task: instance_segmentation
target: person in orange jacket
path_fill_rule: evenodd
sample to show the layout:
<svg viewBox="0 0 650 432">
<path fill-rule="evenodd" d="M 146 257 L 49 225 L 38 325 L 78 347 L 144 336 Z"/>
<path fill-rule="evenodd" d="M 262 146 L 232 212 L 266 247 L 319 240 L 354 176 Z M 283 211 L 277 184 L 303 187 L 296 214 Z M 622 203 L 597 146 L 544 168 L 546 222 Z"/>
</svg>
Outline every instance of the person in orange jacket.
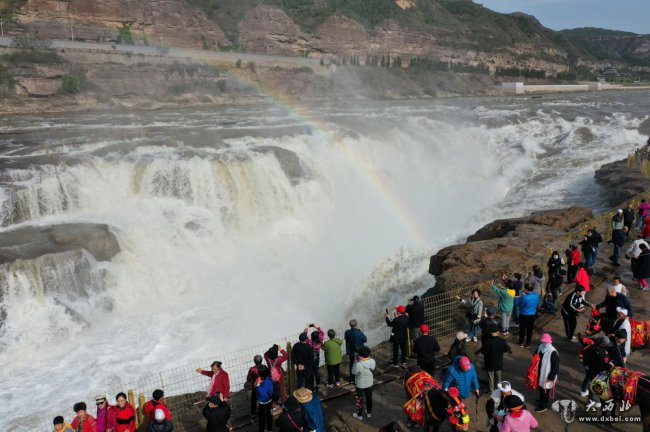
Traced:
<svg viewBox="0 0 650 432">
<path fill-rule="evenodd" d="M 172 415 L 165 404 L 163 402 L 164 392 L 160 389 L 153 390 L 152 399 L 145 404 L 143 409 L 143 413 L 148 417 L 148 425 L 154 421 L 155 411 L 157 409 L 161 409 L 165 415 L 165 419 L 170 420 L 172 419 Z"/>
</svg>

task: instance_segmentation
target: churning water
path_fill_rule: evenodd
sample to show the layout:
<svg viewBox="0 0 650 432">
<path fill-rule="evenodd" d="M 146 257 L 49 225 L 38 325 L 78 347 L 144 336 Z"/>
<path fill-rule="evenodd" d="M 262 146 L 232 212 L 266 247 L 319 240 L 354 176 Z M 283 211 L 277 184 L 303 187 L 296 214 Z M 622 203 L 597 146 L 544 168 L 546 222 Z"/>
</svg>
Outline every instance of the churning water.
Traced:
<svg viewBox="0 0 650 432">
<path fill-rule="evenodd" d="M 434 284 L 427 272 L 429 254 L 463 238 L 493 218 L 518 216 L 531 211 L 570 205 L 603 206 L 603 198 L 592 174 L 602 163 L 620 159 L 647 138 L 639 130 L 649 111 L 648 93 L 608 93 L 537 98 L 493 98 L 351 106 L 320 105 L 301 115 L 276 106 L 236 107 L 211 111 L 104 113 L 4 117 L 0 121 L 0 225 L 7 231 L 19 226 L 78 222 L 107 223 L 118 238 L 122 251 L 109 262 L 97 262 L 88 253 L 76 252 L 2 265 L 0 276 L 0 430 L 27 430 L 43 418 L 69 412 L 73 401 L 128 383 L 148 371 L 164 369 L 298 332 L 306 321 L 340 325 L 355 315 L 367 329 L 378 311 Z"/>
</svg>

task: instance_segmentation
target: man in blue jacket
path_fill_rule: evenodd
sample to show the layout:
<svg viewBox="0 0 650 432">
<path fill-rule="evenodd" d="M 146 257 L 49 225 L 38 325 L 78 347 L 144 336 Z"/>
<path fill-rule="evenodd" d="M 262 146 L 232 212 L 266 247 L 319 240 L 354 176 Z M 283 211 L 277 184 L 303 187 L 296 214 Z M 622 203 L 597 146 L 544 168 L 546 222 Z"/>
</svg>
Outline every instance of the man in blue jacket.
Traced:
<svg viewBox="0 0 650 432">
<path fill-rule="evenodd" d="M 469 397 L 472 386 L 478 398 L 480 396 L 478 380 L 474 366 L 468 357 L 464 356 L 456 356 L 452 364 L 448 369 L 443 382 L 443 388 L 446 392 L 453 385 L 458 388 L 460 396 L 465 399 Z"/>
<path fill-rule="evenodd" d="M 535 319 L 537 314 L 537 309 L 541 295 L 533 291 L 534 287 L 530 285 L 526 285 L 521 296 L 517 297 L 516 300 L 519 310 L 519 346 L 524 347 L 524 336 L 525 338 L 525 347 L 530 348 Z"/>
<path fill-rule="evenodd" d="M 270 369 L 262 364 L 258 369 L 259 376 L 255 384 L 257 396 L 258 408 L 258 431 L 263 432 L 266 426 L 267 431 L 272 431 L 272 402 L 274 390 L 273 382 L 271 378 Z"/>
<path fill-rule="evenodd" d="M 358 323 L 356 319 L 352 319 L 349 321 L 350 329 L 344 332 L 344 336 L 346 347 L 346 353 L 349 358 L 350 381 L 353 382 L 352 368 L 357 355 L 360 349 L 364 346 L 367 341 L 365 334 L 357 328 Z"/>
</svg>

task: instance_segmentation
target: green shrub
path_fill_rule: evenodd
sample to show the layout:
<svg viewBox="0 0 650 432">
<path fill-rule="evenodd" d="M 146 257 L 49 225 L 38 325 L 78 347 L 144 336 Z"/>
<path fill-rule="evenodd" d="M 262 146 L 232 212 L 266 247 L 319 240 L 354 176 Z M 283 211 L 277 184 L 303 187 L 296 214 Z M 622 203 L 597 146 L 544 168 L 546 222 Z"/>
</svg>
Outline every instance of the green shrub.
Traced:
<svg viewBox="0 0 650 432">
<path fill-rule="evenodd" d="M 62 80 L 62 89 L 63 93 L 70 94 L 76 94 L 80 93 L 80 89 L 81 81 L 79 76 L 72 74 L 64 74 Z"/>
<path fill-rule="evenodd" d="M 123 23 L 122 26 L 118 30 L 118 36 L 116 42 L 119 44 L 126 44 L 133 45 L 134 42 L 133 37 L 131 30 L 131 24 L 127 23 Z"/>
<path fill-rule="evenodd" d="M 57 52 L 52 50 L 45 50 L 33 49 L 31 50 L 21 50 L 4 56 L 7 60 L 15 65 L 24 64 L 59 64 L 64 62 L 63 58 L 59 56 Z"/>
<path fill-rule="evenodd" d="M 235 64 L 237 68 L 241 68 L 242 64 L 242 63 L 241 59 L 238 59 Z"/>
<path fill-rule="evenodd" d="M 227 85 L 226 80 L 220 80 L 217 82 L 217 86 L 220 92 L 225 92 L 227 87 Z"/>
</svg>

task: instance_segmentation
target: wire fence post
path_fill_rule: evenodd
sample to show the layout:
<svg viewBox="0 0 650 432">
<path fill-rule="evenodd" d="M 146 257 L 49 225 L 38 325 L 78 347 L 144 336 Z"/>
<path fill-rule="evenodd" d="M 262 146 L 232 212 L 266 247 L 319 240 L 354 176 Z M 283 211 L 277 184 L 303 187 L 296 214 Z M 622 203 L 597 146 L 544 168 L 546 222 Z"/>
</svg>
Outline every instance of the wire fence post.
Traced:
<svg viewBox="0 0 650 432">
<path fill-rule="evenodd" d="M 293 366 L 292 355 L 292 346 L 291 342 L 287 342 L 286 349 L 288 354 L 287 365 L 287 371 L 289 388 L 289 392 L 291 395 L 296 388 L 296 374 L 295 370 Z"/>
</svg>

